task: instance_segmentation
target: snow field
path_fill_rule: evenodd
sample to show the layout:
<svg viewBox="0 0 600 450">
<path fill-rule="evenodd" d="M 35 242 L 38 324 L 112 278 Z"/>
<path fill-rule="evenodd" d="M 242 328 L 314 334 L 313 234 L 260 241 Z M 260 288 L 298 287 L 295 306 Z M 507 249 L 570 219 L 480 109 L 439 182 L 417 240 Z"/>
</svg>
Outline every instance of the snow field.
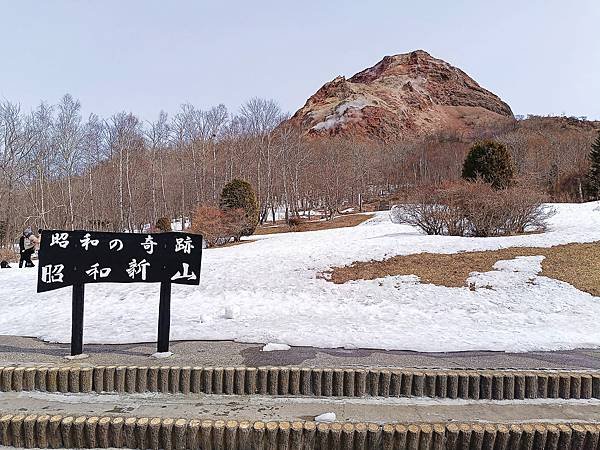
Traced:
<svg viewBox="0 0 600 450">
<path fill-rule="evenodd" d="M 498 262 L 490 272 L 471 274 L 464 287 L 452 288 L 418 283 L 415 276 L 397 276 L 335 285 L 323 279 L 319 274 L 334 266 L 398 255 L 424 252 L 451 253 L 474 250 L 488 250 L 514 246 L 549 246 L 573 242 L 600 241 L 600 213 L 598 203 L 553 205 L 557 210 L 547 233 L 509 237 L 485 238 L 426 236 L 409 226 L 392 224 L 387 213 L 379 213 L 372 219 L 356 227 L 309 232 L 265 235 L 253 242 L 231 247 L 205 250 L 203 257 L 200 287 L 173 285 L 171 340 L 231 340 L 254 343 L 276 343 L 299 346 L 393 349 L 432 351 L 498 350 L 507 351 L 553 350 L 600 346 L 600 299 L 580 291 L 566 283 L 539 275 L 542 256 L 523 257 Z M 98 284 L 86 286 L 84 343 L 152 342 L 156 340 L 159 286 L 146 284 Z M 54 342 L 70 341 L 71 289 L 64 289 L 42 294 L 36 294 L 36 269 L 0 269 L 0 334 L 31 336 Z M 468 283 L 475 283 L 475 291 L 468 289 Z"/>
</svg>

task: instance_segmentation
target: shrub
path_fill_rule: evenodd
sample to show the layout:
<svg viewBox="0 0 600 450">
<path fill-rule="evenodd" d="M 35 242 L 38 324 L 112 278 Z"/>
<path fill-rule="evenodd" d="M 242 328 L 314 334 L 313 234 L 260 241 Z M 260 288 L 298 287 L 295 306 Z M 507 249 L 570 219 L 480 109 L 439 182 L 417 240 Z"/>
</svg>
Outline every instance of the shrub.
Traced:
<svg viewBox="0 0 600 450">
<path fill-rule="evenodd" d="M 587 184 L 589 193 L 594 200 L 600 198 L 600 131 L 597 138 L 593 144 L 589 156 L 590 164 L 590 168 L 587 180 Z"/>
<path fill-rule="evenodd" d="M 415 226 L 430 235 L 441 235 L 445 234 L 456 235 L 463 235 L 464 224 L 457 206 L 448 201 L 448 193 L 442 190 L 429 187 L 417 191 L 411 195 L 411 199 L 405 204 L 392 206 L 390 214 L 392 222 L 402 224 L 407 224 Z"/>
<path fill-rule="evenodd" d="M 227 236 L 235 242 L 239 242 L 247 229 L 247 219 L 245 210 L 241 208 L 232 208 L 230 209 L 222 210 L 223 214 L 223 218 L 224 228 Z"/>
<path fill-rule="evenodd" d="M 4 248 L 0 248 L 0 261 L 17 262 L 18 260 L 17 254 L 14 248 L 8 247 Z"/>
<path fill-rule="evenodd" d="M 289 218 L 288 217 L 287 224 L 288 226 L 293 229 L 298 227 L 303 221 L 303 219 L 298 216 L 293 216 Z"/>
<path fill-rule="evenodd" d="M 172 231 L 171 222 L 172 221 L 168 218 L 166 217 L 162 217 L 157 220 L 155 227 L 160 231 L 163 232 L 168 232 Z"/>
<path fill-rule="evenodd" d="M 514 173 L 514 166 L 509 152 L 503 144 L 491 141 L 485 141 L 474 144 L 468 154 L 463 164 L 462 174 L 462 178 L 470 181 L 474 181 L 480 179 L 489 184 L 495 189 L 501 189 L 509 187 L 513 181 Z"/>
<path fill-rule="evenodd" d="M 576 200 L 581 202 L 585 200 L 590 194 L 587 174 L 580 170 L 575 169 L 560 176 L 556 187 L 550 191 L 554 200 L 560 202 L 570 202 Z"/>
<path fill-rule="evenodd" d="M 246 225 L 245 211 L 239 208 L 225 210 L 214 207 L 198 207 L 195 212 L 192 219 L 191 231 L 195 233 L 201 234 L 209 247 L 217 246 L 226 244 L 232 241 L 239 241 L 243 230 Z"/>
<path fill-rule="evenodd" d="M 245 217 L 245 223 L 242 229 L 242 235 L 247 236 L 253 234 L 259 221 L 259 208 L 255 193 L 251 186 L 248 182 L 238 179 L 234 179 L 225 185 L 221 193 L 220 200 L 220 207 L 223 209 L 243 209 Z"/>
<path fill-rule="evenodd" d="M 523 233 L 528 230 L 535 231 L 543 231 L 546 226 L 546 221 L 553 213 L 551 209 L 544 206 L 542 202 L 542 196 L 536 192 L 525 187 L 516 186 L 500 190 L 495 190 L 489 185 L 480 182 L 458 185 L 454 188 L 452 201 L 460 206 L 461 214 L 467 222 L 465 229 L 467 235 L 484 237 L 489 236 L 497 236 Z"/>
<path fill-rule="evenodd" d="M 394 223 L 401 223 L 415 226 L 428 234 L 484 237 L 489 236 L 498 236 L 545 230 L 548 220 L 555 212 L 543 204 L 541 196 L 536 192 L 524 187 L 515 186 L 497 191 L 482 181 L 473 183 L 457 183 L 441 189 L 424 189 L 415 194 L 409 203 L 392 207 L 391 218 Z"/>
<path fill-rule="evenodd" d="M 212 207 L 198 207 L 195 211 L 192 218 L 191 231 L 198 234 L 201 234 L 206 242 L 207 246 L 212 246 L 217 245 L 218 241 L 223 238 L 224 232 L 222 226 L 222 217 L 223 213 L 220 209 Z"/>
</svg>

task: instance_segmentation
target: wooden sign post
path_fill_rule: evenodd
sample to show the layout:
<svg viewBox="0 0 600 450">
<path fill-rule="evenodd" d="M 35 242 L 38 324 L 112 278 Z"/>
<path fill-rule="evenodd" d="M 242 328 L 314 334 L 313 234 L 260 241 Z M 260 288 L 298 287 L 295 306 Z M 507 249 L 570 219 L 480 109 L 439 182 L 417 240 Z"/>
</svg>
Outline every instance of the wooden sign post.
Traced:
<svg viewBox="0 0 600 450">
<path fill-rule="evenodd" d="M 151 283 L 160 283 L 160 289 L 157 350 L 161 352 L 169 352 L 171 283 L 194 285 L 199 285 L 202 248 L 202 235 L 172 232 L 151 234 L 91 232 L 80 230 L 75 231 L 43 230 L 39 254 L 38 280 L 37 291 L 42 292 L 72 286 L 72 309 L 71 356 L 83 354 L 84 295 L 85 284 L 103 282 L 126 283 L 136 282 Z"/>
<path fill-rule="evenodd" d="M 171 283 L 167 282 L 163 282 L 160 286 L 160 301 L 159 308 L 158 333 L 157 352 L 162 353 L 169 351 L 170 320 L 171 287 Z"/>
<path fill-rule="evenodd" d="M 71 343 L 71 356 L 76 356 L 82 354 L 83 344 L 84 302 L 84 284 L 78 284 L 73 286 L 72 291 L 72 320 Z"/>
</svg>

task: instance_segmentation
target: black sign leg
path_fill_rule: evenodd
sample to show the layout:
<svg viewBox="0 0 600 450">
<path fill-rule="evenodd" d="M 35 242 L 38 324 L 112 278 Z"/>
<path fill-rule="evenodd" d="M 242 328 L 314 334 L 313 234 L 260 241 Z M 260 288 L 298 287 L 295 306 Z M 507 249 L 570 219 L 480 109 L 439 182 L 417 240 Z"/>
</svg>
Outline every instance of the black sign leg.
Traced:
<svg viewBox="0 0 600 450">
<path fill-rule="evenodd" d="M 83 351 L 83 332 L 84 310 L 84 284 L 77 284 L 73 286 L 72 297 L 72 321 L 71 344 L 71 356 L 81 355 Z"/>
<path fill-rule="evenodd" d="M 169 352 L 170 318 L 171 288 L 171 283 L 167 282 L 162 282 L 160 286 L 160 303 L 159 308 L 158 331 L 158 338 L 157 351 L 160 353 Z"/>
</svg>

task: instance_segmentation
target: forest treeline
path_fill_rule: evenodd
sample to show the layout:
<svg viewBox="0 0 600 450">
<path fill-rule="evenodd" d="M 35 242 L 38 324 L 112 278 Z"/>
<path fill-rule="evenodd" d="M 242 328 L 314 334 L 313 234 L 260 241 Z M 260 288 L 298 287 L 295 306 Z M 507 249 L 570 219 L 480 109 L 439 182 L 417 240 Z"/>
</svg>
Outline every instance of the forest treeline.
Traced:
<svg viewBox="0 0 600 450">
<path fill-rule="evenodd" d="M 33 111 L 23 111 L 19 104 L 6 101 L 0 102 L 0 244 L 13 243 L 24 227 L 118 231 L 139 230 L 161 218 L 190 218 L 199 206 L 216 205 L 223 185 L 234 178 L 250 181 L 256 192 L 262 221 L 272 220 L 277 209 L 291 216 L 302 210 L 319 209 L 330 216 L 348 207 L 360 207 L 363 202 L 401 193 L 417 186 L 432 185 L 459 178 L 466 153 L 475 140 L 492 137 L 506 145 L 512 155 L 519 179 L 557 201 L 583 201 L 581 184 L 589 168 L 588 156 L 591 144 L 596 136 L 597 123 L 567 118 L 533 117 L 500 130 L 490 129 L 468 138 L 456 133 L 384 142 L 336 138 L 318 139 L 302 136 L 299 131 L 285 125 L 286 116 L 275 101 L 255 98 L 249 101 L 234 115 L 221 105 L 204 110 L 185 103 L 175 115 L 160 113 L 155 121 L 148 122 L 131 113 L 121 112 L 105 119 L 93 114 L 83 118 L 80 102 L 66 94 L 56 106 L 42 103 Z"/>
</svg>

